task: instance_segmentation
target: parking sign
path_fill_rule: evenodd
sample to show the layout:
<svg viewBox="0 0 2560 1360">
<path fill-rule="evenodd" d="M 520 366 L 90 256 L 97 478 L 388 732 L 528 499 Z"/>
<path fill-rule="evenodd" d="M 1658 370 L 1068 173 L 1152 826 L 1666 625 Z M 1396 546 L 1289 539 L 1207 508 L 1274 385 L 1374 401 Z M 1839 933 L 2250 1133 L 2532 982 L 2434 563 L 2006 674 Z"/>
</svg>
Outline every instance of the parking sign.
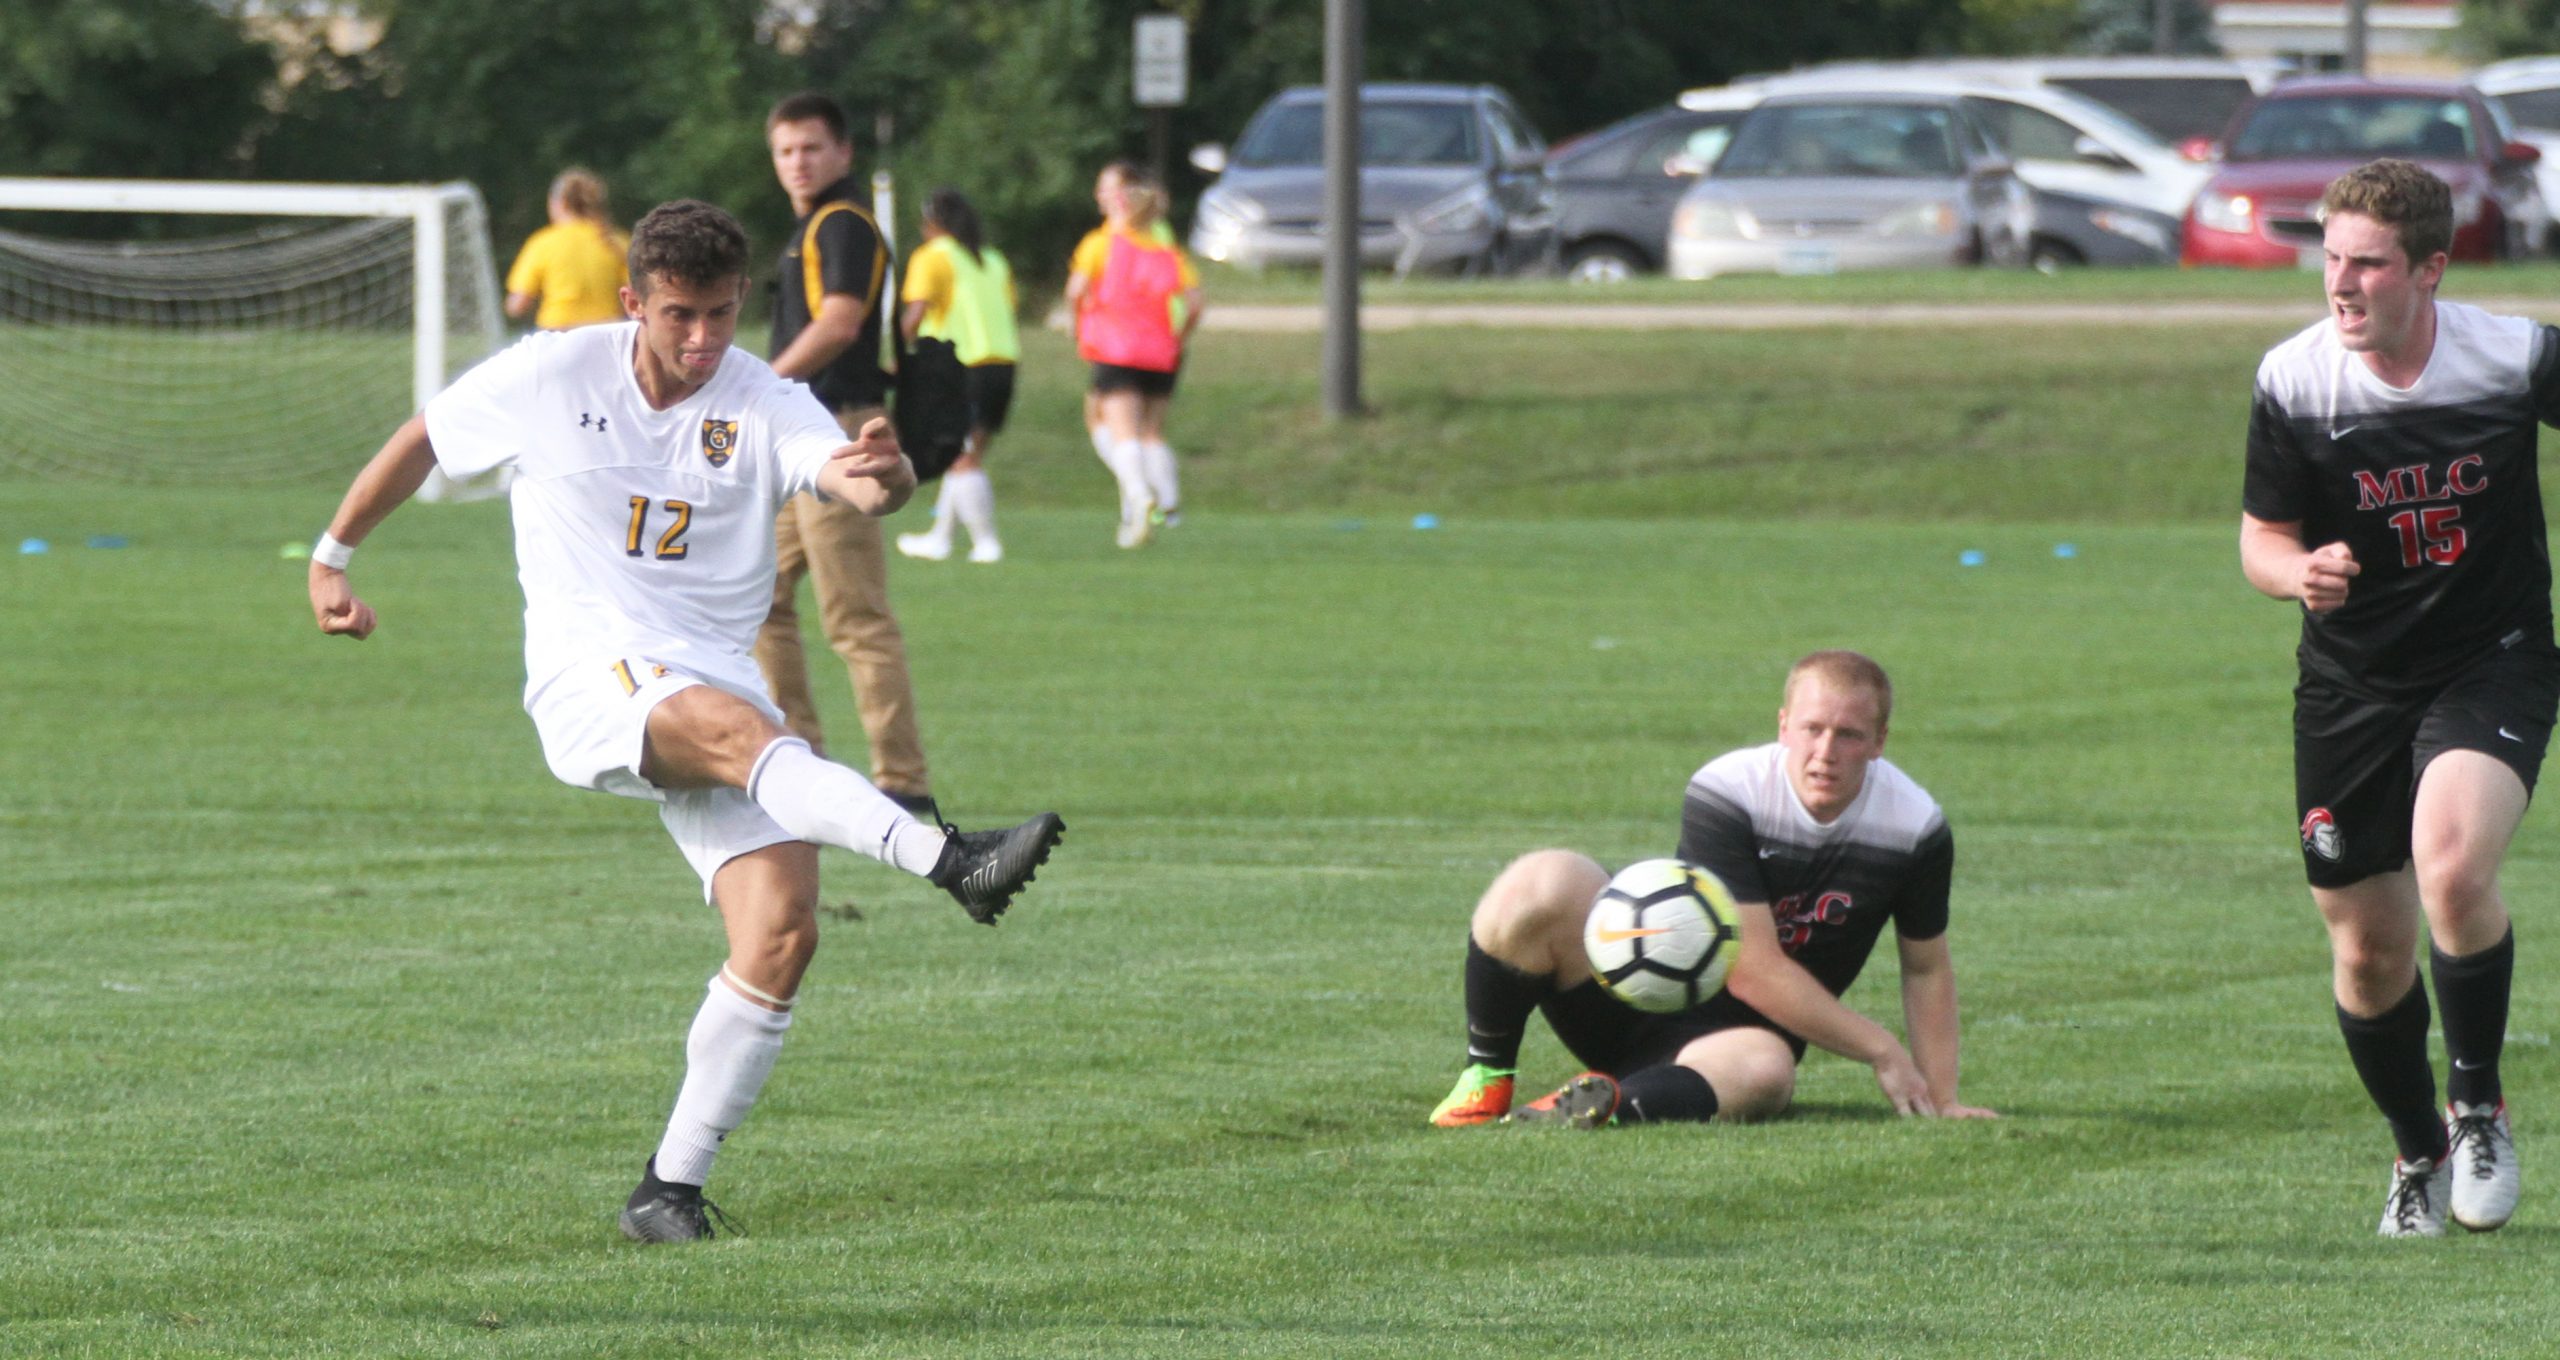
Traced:
<svg viewBox="0 0 2560 1360">
<path fill-rule="evenodd" d="M 1187 22 L 1177 14 L 1151 14 L 1138 16 L 1134 23 L 1133 100 L 1138 107 L 1165 108 L 1181 106 L 1187 96 Z"/>
</svg>

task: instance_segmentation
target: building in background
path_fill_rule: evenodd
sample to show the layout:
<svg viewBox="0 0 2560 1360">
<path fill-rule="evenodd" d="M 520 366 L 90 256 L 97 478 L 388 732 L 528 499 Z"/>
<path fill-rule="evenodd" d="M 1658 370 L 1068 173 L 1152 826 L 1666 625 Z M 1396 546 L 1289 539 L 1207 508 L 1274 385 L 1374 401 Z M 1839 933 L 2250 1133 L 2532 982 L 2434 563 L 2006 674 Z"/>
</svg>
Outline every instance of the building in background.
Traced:
<svg viewBox="0 0 2560 1360">
<path fill-rule="evenodd" d="M 2211 29 L 2223 53 L 2232 58 L 2286 60 L 2305 72 L 2341 69 L 2346 43 L 2346 4 L 2341 0 L 2213 0 Z M 2390 76 L 2458 76 L 2465 65 L 2452 54 L 2450 40 L 2459 18 L 2459 0 L 2375 0 L 2367 6 L 2367 74 Z"/>
</svg>

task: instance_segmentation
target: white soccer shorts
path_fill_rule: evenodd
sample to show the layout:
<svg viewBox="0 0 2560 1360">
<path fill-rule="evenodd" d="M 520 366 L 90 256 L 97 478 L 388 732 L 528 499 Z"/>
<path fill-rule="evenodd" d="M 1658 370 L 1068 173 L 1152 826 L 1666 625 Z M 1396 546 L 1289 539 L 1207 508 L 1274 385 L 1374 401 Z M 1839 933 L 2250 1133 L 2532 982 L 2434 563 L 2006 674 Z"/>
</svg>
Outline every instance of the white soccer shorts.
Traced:
<svg viewBox="0 0 2560 1360">
<path fill-rule="evenodd" d="M 557 778 L 574 787 L 654 802 L 669 834 L 701 880 L 707 902 L 716 870 L 733 858 L 764 847 L 796 840 L 739 789 L 671 790 L 655 786 L 640 773 L 648 716 L 658 704 L 682 690 L 710 682 L 636 656 L 602 658 L 565 669 L 528 695 L 525 705 L 537 728 L 547 762 Z M 759 687 L 747 693 L 726 685 L 718 687 L 752 703 L 779 728 L 784 716 Z"/>
</svg>

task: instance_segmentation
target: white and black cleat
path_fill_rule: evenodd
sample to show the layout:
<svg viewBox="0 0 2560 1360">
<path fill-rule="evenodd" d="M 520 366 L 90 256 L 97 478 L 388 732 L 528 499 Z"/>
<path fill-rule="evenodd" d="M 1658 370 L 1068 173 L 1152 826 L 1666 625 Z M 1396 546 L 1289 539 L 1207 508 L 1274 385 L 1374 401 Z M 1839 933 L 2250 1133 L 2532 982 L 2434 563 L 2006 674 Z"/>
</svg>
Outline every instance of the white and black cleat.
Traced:
<svg viewBox="0 0 2560 1360">
<path fill-rule="evenodd" d="M 2379 1235 L 2392 1238 L 2444 1236 L 2452 1176 L 2450 1158 L 2442 1159 L 2395 1160 L 2392 1180 L 2378 1230 Z"/>
<path fill-rule="evenodd" d="M 2493 1106 L 2456 1103 L 2449 1108 L 2447 1122 L 2450 1147 L 2447 1158 L 2453 1176 L 2449 1213 L 2453 1221 L 2471 1232 L 2489 1232 L 2504 1226 L 2512 1217 L 2520 1196 L 2520 1168 L 2503 1101 Z"/>
</svg>

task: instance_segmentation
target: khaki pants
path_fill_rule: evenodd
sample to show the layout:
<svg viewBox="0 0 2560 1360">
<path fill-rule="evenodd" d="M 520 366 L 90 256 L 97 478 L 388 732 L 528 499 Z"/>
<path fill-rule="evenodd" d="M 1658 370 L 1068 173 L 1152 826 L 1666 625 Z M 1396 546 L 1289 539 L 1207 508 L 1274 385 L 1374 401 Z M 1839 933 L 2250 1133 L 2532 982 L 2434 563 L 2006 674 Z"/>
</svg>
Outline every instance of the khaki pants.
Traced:
<svg viewBox="0 0 2560 1360">
<path fill-rule="evenodd" d="M 758 635 L 753 652 L 791 731 L 824 752 L 823 733 L 812 695 L 797 608 L 798 587 L 804 574 L 813 583 L 823 630 L 833 650 L 844 660 L 871 749 L 874 781 L 884 792 L 909 796 L 927 793 L 929 786 L 901 632 L 888 600 L 883 536 L 878 521 L 847 506 L 804 494 L 791 498 L 780 511 L 776 524 L 777 576 L 771 610 Z M 880 411 L 870 408 L 841 412 L 838 419 L 850 433 Z"/>
</svg>

